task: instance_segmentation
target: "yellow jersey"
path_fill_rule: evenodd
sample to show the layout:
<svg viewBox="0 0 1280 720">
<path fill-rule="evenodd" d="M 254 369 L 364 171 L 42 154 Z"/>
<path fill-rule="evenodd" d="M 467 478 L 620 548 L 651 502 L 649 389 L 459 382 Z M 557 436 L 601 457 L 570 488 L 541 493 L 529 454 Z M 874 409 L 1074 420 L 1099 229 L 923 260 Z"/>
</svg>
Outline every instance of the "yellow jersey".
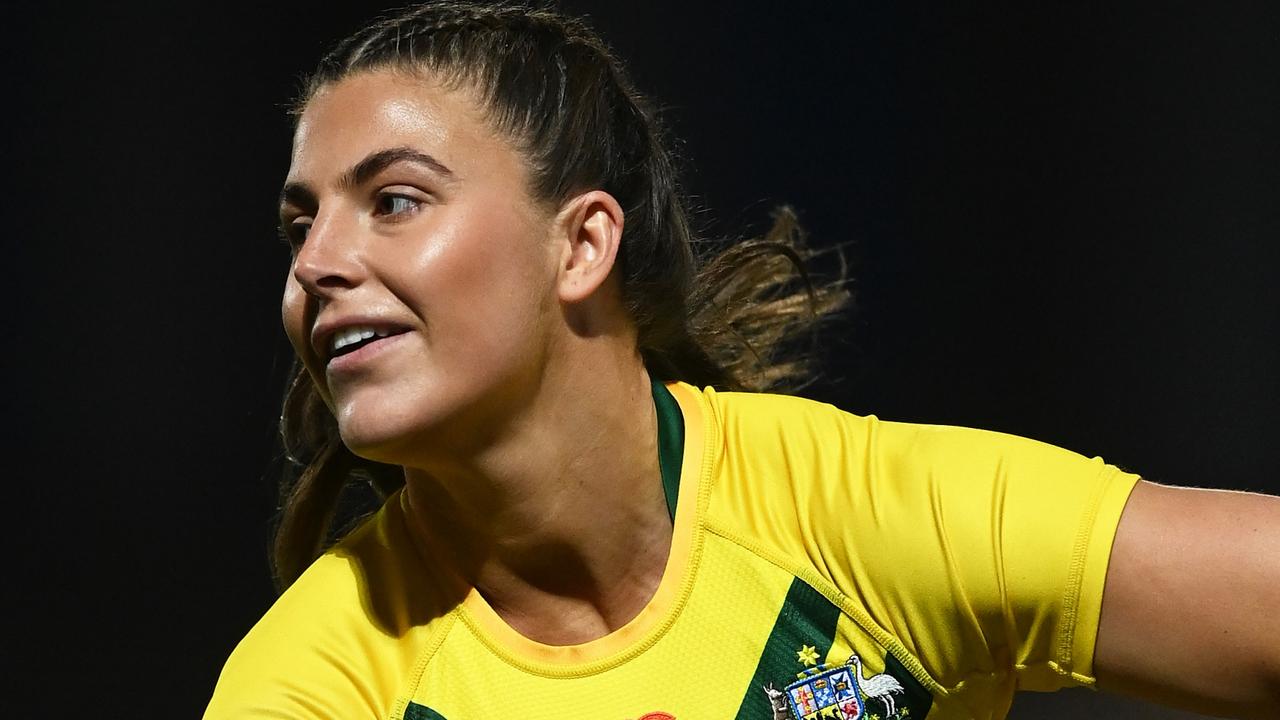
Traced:
<svg viewBox="0 0 1280 720">
<path fill-rule="evenodd" d="M 1016 688 L 1044 690 L 1093 682 L 1092 658 L 1109 552 L 1121 511 L 1137 478 L 1103 462 L 1032 440 L 974 429 L 890 422 L 849 414 L 826 404 L 780 395 L 719 392 L 673 383 L 655 387 L 664 480 L 675 519 L 671 552 L 657 592 L 638 616 L 608 636 L 576 646 L 551 646 L 529 640 L 510 628 L 475 589 L 450 593 L 433 576 L 449 549 L 428 547 L 408 530 L 404 497 L 394 494 L 377 514 L 324 555 L 281 597 L 233 652 L 221 676 L 205 718 L 378 718 L 390 720 L 473 720 L 483 718 L 626 720 L 890 720 L 1004 718 Z"/>
</svg>

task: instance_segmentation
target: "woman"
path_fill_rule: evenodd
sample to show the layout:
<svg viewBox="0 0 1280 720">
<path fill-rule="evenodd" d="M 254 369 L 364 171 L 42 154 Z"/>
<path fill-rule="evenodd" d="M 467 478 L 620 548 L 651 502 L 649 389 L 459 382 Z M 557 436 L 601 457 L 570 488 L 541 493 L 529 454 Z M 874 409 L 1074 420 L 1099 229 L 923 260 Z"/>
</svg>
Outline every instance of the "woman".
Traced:
<svg viewBox="0 0 1280 720">
<path fill-rule="evenodd" d="M 284 409 L 286 443 L 307 466 L 290 492 L 276 547 L 277 578 L 288 589 L 229 659 L 206 717 L 562 718 L 1002 717 L 1015 689 L 1091 684 L 1217 714 L 1272 717 L 1280 700 L 1277 604 L 1280 508 L 1272 497 L 1157 487 L 1095 460 L 1021 438 L 964 429 L 891 423 L 784 396 L 712 390 L 759 390 L 804 377 L 802 364 L 782 360 L 792 337 L 844 302 L 841 288 L 809 286 L 787 215 L 764 241 L 739 245 L 696 270 L 685 208 L 655 120 L 605 47 L 581 23 L 540 10 L 449 3 L 412 9 L 358 32 L 323 61 L 301 101 L 280 220 L 294 253 L 283 301 L 284 324 L 302 365 Z M 317 560 L 337 496 L 350 478 L 368 478 L 388 497 L 382 509 Z M 1253 559 L 1244 573 L 1216 561 L 1225 552 Z"/>
</svg>

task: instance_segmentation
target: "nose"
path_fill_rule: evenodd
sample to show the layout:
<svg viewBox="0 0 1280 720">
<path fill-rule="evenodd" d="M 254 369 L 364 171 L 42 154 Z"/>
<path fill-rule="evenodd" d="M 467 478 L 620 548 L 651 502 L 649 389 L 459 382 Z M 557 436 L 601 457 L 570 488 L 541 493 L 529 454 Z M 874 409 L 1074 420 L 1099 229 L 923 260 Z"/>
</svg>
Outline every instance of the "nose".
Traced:
<svg viewBox="0 0 1280 720">
<path fill-rule="evenodd" d="M 338 213 L 327 214 L 318 213 L 294 259 L 292 272 L 297 282 L 308 294 L 321 298 L 327 298 L 337 290 L 354 288 L 363 278 L 363 267 L 357 233 L 353 223 L 345 223 Z"/>
</svg>

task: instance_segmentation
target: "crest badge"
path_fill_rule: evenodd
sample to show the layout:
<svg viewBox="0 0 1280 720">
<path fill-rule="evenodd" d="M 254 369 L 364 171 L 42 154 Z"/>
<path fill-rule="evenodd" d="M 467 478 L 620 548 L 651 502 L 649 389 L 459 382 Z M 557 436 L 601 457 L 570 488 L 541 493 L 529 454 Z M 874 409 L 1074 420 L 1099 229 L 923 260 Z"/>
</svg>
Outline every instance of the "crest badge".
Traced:
<svg viewBox="0 0 1280 720">
<path fill-rule="evenodd" d="M 903 686 L 891 675 L 881 673 L 868 678 L 863 678 L 861 659 L 854 653 L 845 663 L 835 666 L 823 664 L 808 668 L 797 675 L 797 679 L 778 691 L 772 684 L 763 688 L 771 705 L 774 720 L 880 720 L 884 718 L 906 718 L 908 710 L 897 707 L 894 696 L 904 692 Z M 866 704 L 867 698 L 872 698 L 885 707 L 885 715 L 881 716 L 878 712 L 869 714 Z M 816 658 L 811 647 L 807 646 L 797 654 L 806 665 L 815 663 Z"/>
</svg>

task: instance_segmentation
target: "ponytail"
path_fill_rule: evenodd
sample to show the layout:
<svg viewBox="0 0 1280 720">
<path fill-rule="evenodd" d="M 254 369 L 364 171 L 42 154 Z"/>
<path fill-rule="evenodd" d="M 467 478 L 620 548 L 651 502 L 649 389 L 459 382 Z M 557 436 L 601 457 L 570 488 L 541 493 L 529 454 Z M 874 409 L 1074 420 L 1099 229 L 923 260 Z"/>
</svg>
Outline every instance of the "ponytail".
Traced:
<svg viewBox="0 0 1280 720">
<path fill-rule="evenodd" d="M 638 348 L 650 374 L 657 379 L 732 390 L 792 390 L 809 380 L 812 342 L 821 323 L 849 301 L 843 262 L 836 277 L 817 283 L 807 271 L 816 254 L 807 247 L 792 209 L 777 209 L 772 227 L 763 237 L 731 244 L 698 261 L 690 216 L 660 121 L 602 40 L 579 20 L 546 10 L 499 3 L 438 2 L 405 10 L 377 21 L 344 41 L 322 60 L 295 109 L 298 113 L 318 91 L 354 73 L 392 68 L 455 83 L 478 91 L 490 121 L 524 155 L 531 170 L 531 194 L 544 201 L 561 202 L 583 189 L 600 188 L 616 197 L 626 216 L 618 263 L 624 307 L 636 329 Z M 305 370 L 297 366 L 283 406 L 281 433 L 289 463 L 281 492 L 282 511 L 272 553 L 279 588 L 290 585 L 330 542 L 334 513 L 344 489 L 359 480 L 371 484 L 383 498 L 404 483 L 402 469 L 358 458 L 342 445 L 335 422 Z"/>
</svg>

